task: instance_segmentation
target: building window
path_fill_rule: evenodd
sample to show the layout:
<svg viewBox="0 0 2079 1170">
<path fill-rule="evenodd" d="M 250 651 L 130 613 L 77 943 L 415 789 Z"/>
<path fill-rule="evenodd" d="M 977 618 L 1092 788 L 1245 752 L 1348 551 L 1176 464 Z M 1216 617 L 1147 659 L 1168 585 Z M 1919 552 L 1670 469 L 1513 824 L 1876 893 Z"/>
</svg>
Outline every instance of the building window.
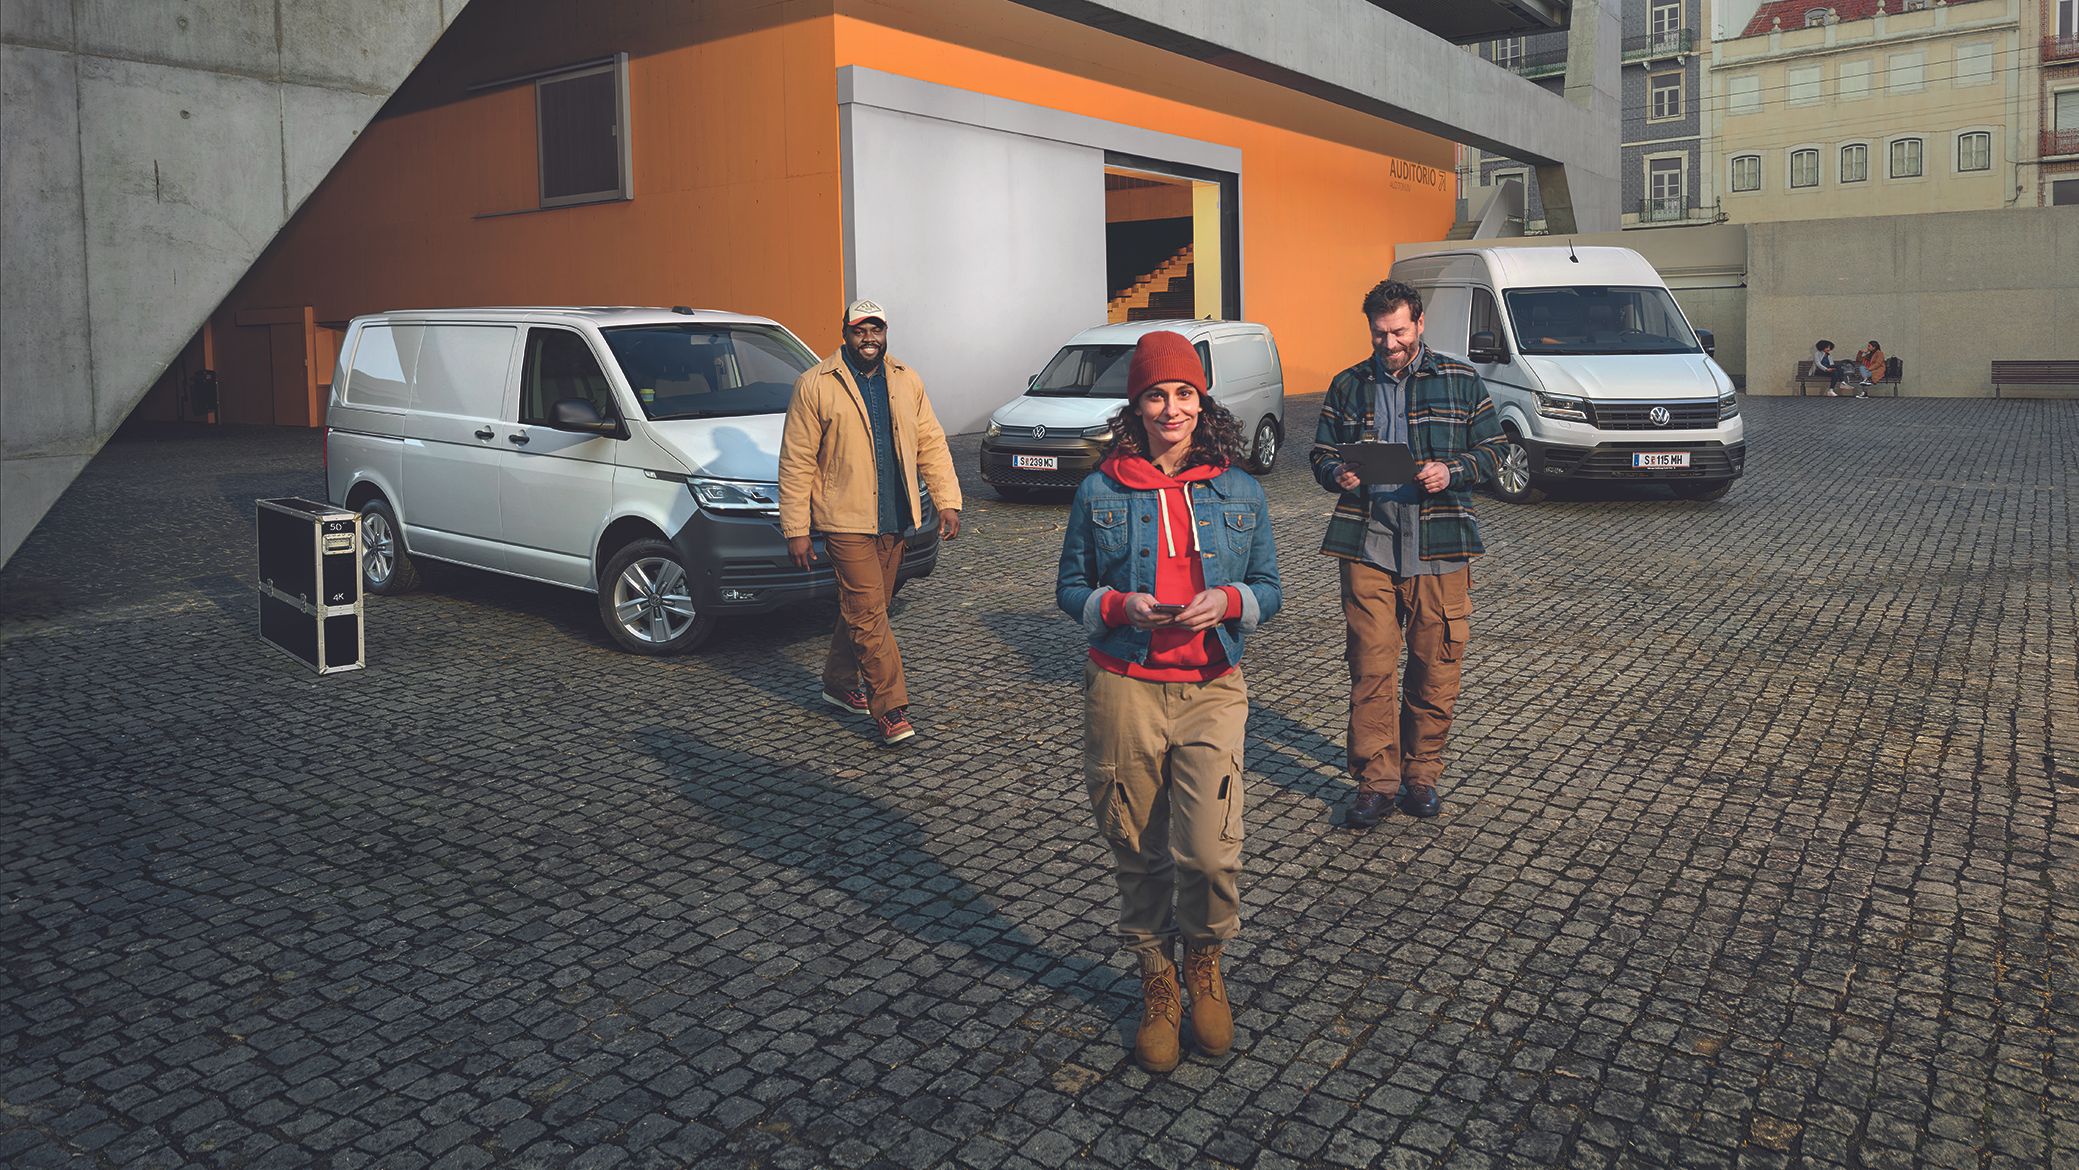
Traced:
<svg viewBox="0 0 2079 1170">
<path fill-rule="evenodd" d="M 1516 69 L 1521 67 L 1524 55 L 1524 38 L 1519 36 L 1497 39 L 1492 44 L 1492 58 L 1495 63 L 1505 68 Z"/>
<path fill-rule="evenodd" d="M 1731 77 L 1728 84 L 1729 104 L 1731 114 L 1744 114 L 1757 112 L 1761 109 L 1760 86 L 1759 78 L 1754 76 Z"/>
<path fill-rule="evenodd" d="M 1837 86 L 1838 96 L 1845 101 L 1863 98 L 1869 94 L 1871 63 L 1865 60 L 1848 61 L 1844 60 L 1838 65 Z"/>
<path fill-rule="evenodd" d="M 1743 155 L 1734 157 L 1731 161 L 1731 187 L 1734 192 L 1752 192 L 1762 190 L 1762 161 L 1759 155 Z"/>
<path fill-rule="evenodd" d="M 1991 170 L 1991 137 L 1990 132 L 1965 132 L 1958 136 L 1956 147 L 1956 168 L 1958 172 Z"/>
<path fill-rule="evenodd" d="M 1677 31 L 1682 27 L 1681 2 L 1660 2 L 1656 0 L 1649 10 L 1648 31 L 1657 42 L 1666 35 Z"/>
<path fill-rule="evenodd" d="M 540 78 L 535 82 L 541 207 L 551 207 L 632 197 L 625 53 L 609 62 Z"/>
<path fill-rule="evenodd" d="M 2052 127 L 2040 148 L 2043 155 L 2065 155 L 2079 153 L 2079 89 L 2056 92 L 2053 97 Z"/>
<path fill-rule="evenodd" d="M 2079 0 L 2057 0 L 2056 19 L 2056 36 L 2061 40 L 2079 38 Z"/>
<path fill-rule="evenodd" d="M 1907 178 L 1918 177 L 1923 174 L 1922 151 L 1922 140 L 1918 138 L 1904 138 L 1892 142 L 1889 149 L 1889 178 Z"/>
<path fill-rule="evenodd" d="M 1822 27 L 1825 23 L 1829 10 L 1825 8 L 1814 8 L 1806 10 L 1804 17 L 1804 28 Z"/>
<path fill-rule="evenodd" d="M 1808 105 L 1818 103 L 1823 98 L 1823 66 L 1813 65 L 1792 67 L 1787 72 L 1786 102 L 1791 105 Z"/>
<path fill-rule="evenodd" d="M 1840 149 L 1838 181 L 1842 183 L 1857 183 L 1866 181 L 1868 173 L 1868 146 L 1864 144 L 1849 144 Z"/>
<path fill-rule="evenodd" d="M 1802 149 L 1791 152 L 1789 162 L 1789 186 L 1793 188 L 1817 187 L 1819 183 L 1819 152 L 1815 149 Z"/>
<path fill-rule="evenodd" d="M 1662 222 L 1679 221 L 1685 217 L 1687 202 L 1685 157 L 1671 157 L 1651 158 L 1646 161 L 1646 172 L 1648 197 L 1641 211 L 1641 220 L 1645 222 Z"/>
<path fill-rule="evenodd" d="M 1917 92 L 1924 88 L 1924 54 L 1920 52 L 1892 54 L 1887 60 L 1886 92 L 1895 93 Z"/>
<path fill-rule="evenodd" d="M 2079 179 L 2054 180 L 2051 185 L 2049 204 L 2055 206 L 2079 206 Z"/>
<path fill-rule="evenodd" d="M 1994 46 L 1990 43 L 1958 45 L 1955 50 L 1953 85 L 1960 87 L 1972 87 L 1990 84 L 1993 80 L 1994 60 Z"/>
<path fill-rule="evenodd" d="M 1681 117 L 1683 113 L 1683 73 L 1664 73 L 1653 75 L 1649 80 L 1649 121 L 1673 120 Z"/>
</svg>

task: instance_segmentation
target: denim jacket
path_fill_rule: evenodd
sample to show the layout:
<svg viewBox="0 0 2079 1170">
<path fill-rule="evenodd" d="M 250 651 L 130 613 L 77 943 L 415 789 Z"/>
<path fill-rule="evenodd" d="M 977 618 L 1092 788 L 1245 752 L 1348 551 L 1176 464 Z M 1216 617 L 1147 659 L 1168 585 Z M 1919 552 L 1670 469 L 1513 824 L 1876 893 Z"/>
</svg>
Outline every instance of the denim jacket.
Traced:
<svg viewBox="0 0 2079 1170">
<path fill-rule="evenodd" d="M 1124 662 L 1145 663 L 1150 648 L 1151 633 L 1128 626 L 1107 627 L 1100 613 L 1103 594 L 1112 591 L 1152 593 L 1161 536 L 1156 491 L 1131 489 L 1098 470 L 1084 478 L 1071 505 L 1058 572 L 1057 603 L 1064 612 L 1082 622 L 1092 647 Z M 1282 604 L 1282 592 L 1265 493 L 1257 480 L 1241 470 L 1229 468 L 1213 479 L 1189 484 L 1195 511 L 1215 535 L 1202 543 L 1205 588 L 1237 585 L 1241 603 L 1240 618 L 1213 627 L 1228 663 L 1240 665 L 1245 635 L 1277 613 Z"/>
</svg>

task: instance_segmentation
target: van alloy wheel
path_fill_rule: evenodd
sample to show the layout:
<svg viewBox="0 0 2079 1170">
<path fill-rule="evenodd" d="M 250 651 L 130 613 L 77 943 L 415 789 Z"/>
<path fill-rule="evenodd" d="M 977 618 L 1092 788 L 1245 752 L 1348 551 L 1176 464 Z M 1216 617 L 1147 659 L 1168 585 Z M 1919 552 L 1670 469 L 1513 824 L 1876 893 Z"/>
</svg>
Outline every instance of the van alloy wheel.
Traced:
<svg viewBox="0 0 2079 1170">
<path fill-rule="evenodd" d="M 369 587 L 378 589 L 389 583 L 395 567 L 395 538 L 386 518 L 381 513 L 371 511 L 362 516 L 364 576 Z"/>
<path fill-rule="evenodd" d="M 684 569 L 674 561 L 661 557 L 647 557 L 630 562 L 615 579 L 612 603 L 615 619 L 631 639 L 650 645 L 662 645 L 680 637 L 690 628 L 698 616 L 692 601 Z"/>
<path fill-rule="evenodd" d="M 1271 420 L 1265 419 L 1259 425 L 1255 434 L 1252 455 L 1252 462 L 1257 475 L 1267 474 L 1273 469 L 1278 452 L 1278 434 L 1276 426 Z"/>
<path fill-rule="evenodd" d="M 1513 431 L 1505 431 L 1506 441 L 1501 450 L 1495 481 L 1495 491 L 1498 497 L 1507 502 L 1519 504 L 1536 503 L 1545 498 L 1545 491 L 1534 484 L 1529 453 Z"/>
</svg>

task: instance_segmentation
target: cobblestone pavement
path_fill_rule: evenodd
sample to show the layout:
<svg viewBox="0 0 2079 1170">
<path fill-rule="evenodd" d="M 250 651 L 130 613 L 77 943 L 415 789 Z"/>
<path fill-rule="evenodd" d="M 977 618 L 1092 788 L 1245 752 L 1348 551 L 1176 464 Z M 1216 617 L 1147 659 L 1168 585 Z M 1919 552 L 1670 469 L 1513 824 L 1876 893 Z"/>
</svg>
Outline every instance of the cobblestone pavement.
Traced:
<svg viewBox="0 0 2079 1170">
<path fill-rule="evenodd" d="M 975 499 L 936 576 L 906 589 L 897 618 L 924 738 L 894 753 L 815 699 L 830 604 L 734 623 L 697 656 L 648 662 L 612 650 L 585 596 L 450 569 L 411 597 L 370 601 L 366 672 L 316 679 L 253 636 L 252 499 L 322 491 L 315 435 L 266 431 L 111 445 L 0 576 L 0 1163 L 9 1167 L 1052 1166 L 1908 1166 L 2071 1170 L 2079 1161 L 2079 591 L 2074 574 L 2079 406 L 2024 401 L 1753 400 L 1750 474 L 1722 503 L 1683 503 L 1646 488 L 1485 510 L 1492 555 L 1477 568 L 1475 631 L 1441 819 L 1340 829 L 1343 668 L 1331 564 L 1313 553 L 1329 502 L 1294 460 L 1268 478 L 1288 607 L 1253 643 L 1245 929 L 1229 964 L 1241 1035 L 1234 1054 L 1150 1078 L 1126 1059 L 1138 988 L 1106 941 L 1113 892 L 1077 780 L 1079 634 L 1050 597 L 1063 505 Z M 1308 434 L 1319 399 L 1298 399 L 1294 430 Z"/>
</svg>

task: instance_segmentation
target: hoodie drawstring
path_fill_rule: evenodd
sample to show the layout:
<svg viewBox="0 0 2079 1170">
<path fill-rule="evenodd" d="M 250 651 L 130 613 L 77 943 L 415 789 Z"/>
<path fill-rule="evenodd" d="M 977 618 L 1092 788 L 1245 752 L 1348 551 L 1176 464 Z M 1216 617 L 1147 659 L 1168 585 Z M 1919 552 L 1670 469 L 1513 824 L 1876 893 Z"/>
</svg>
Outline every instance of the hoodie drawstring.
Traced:
<svg viewBox="0 0 2079 1170">
<path fill-rule="evenodd" d="M 1203 553 L 1202 541 L 1197 531 L 1198 526 L 1189 488 L 1180 484 L 1177 489 L 1186 505 L 1191 537 L 1192 549 L 1193 553 Z M 1168 557 L 1174 557 L 1178 554 L 1172 528 L 1168 517 L 1167 508 L 1158 490 L 1158 510 L 1161 515 L 1164 536 Z"/>
</svg>

